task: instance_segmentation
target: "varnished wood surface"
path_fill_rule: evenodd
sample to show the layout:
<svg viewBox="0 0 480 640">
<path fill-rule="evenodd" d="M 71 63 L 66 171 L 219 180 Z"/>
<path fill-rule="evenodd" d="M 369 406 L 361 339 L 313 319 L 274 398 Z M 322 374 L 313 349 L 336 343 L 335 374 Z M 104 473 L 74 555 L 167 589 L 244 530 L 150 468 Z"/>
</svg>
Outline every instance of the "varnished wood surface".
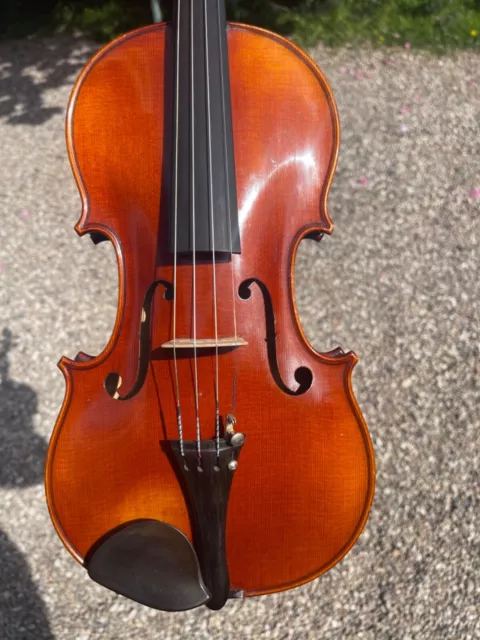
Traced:
<svg viewBox="0 0 480 640">
<path fill-rule="evenodd" d="M 232 587 L 252 596 L 300 585 L 330 568 L 351 548 L 366 522 L 374 491 L 374 456 L 368 432 L 351 390 L 351 373 L 357 359 L 354 354 L 319 355 L 308 344 L 299 325 L 293 298 L 293 264 L 300 239 L 333 231 L 325 204 L 338 153 L 338 118 L 329 86 L 311 60 L 283 38 L 251 27 L 232 25 L 228 37 L 242 254 L 217 266 L 219 336 L 234 336 L 233 310 L 235 297 L 238 331 L 248 345 L 220 355 L 220 400 L 222 416 L 232 411 L 233 376 L 237 377 L 236 408 L 237 428 L 248 436 L 233 482 L 227 526 L 227 550 Z M 170 463 L 160 446 L 160 440 L 177 438 L 171 354 L 161 346 L 172 339 L 172 303 L 158 286 L 153 305 L 152 360 L 144 387 L 134 398 L 123 402 L 108 396 L 103 382 L 111 371 L 122 375 L 121 395 L 134 385 L 139 355 L 138 334 L 144 296 L 154 280 L 174 281 L 168 246 L 168 217 L 171 104 L 172 41 L 168 26 L 156 25 L 130 34 L 109 45 L 89 63 L 75 86 L 68 114 L 68 149 L 84 206 L 76 230 L 81 234 L 99 230 L 116 245 L 120 288 L 118 318 L 108 348 L 93 360 L 74 362 L 63 358 L 61 365 L 67 384 L 66 397 L 51 440 L 47 464 L 46 490 L 52 519 L 67 548 L 81 563 L 94 543 L 114 527 L 136 518 L 153 518 L 169 522 L 191 537 L 186 505 Z M 267 352 L 264 298 L 254 283 L 248 301 L 235 293 L 243 280 L 258 278 L 270 293 L 276 322 L 276 347 L 279 372 L 288 388 L 296 390 L 295 369 L 307 366 L 313 373 L 313 384 L 303 396 L 283 392 L 273 378 Z M 197 265 L 197 337 L 209 340 L 214 334 L 212 267 L 207 264 Z M 214 358 L 210 353 L 199 358 L 200 414 L 204 439 L 214 436 Z M 192 267 L 182 263 L 178 270 L 178 338 L 192 337 Z M 185 438 L 195 439 L 192 362 L 188 357 L 178 359 Z"/>
</svg>

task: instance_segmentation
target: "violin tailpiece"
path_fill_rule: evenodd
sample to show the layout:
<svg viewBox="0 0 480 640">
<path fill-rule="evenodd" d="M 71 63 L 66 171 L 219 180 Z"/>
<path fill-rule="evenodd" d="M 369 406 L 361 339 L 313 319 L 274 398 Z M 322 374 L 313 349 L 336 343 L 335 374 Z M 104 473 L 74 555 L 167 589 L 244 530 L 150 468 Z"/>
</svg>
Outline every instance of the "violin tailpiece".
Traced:
<svg viewBox="0 0 480 640">
<path fill-rule="evenodd" d="M 149 519 L 132 521 L 110 532 L 96 543 L 87 556 L 85 563 L 90 577 L 99 584 L 144 605 L 163 611 L 182 611 L 195 608 L 203 604 L 214 610 L 221 609 L 229 598 L 242 598 L 243 592 L 231 588 L 226 555 L 226 517 L 231 486 L 240 453 L 245 441 L 243 434 L 233 440 L 201 441 L 201 457 L 198 457 L 197 441 L 162 441 L 162 446 L 169 455 L 179 478 L 191 516 L 194 546 L 180 530 L 164 522 Z"/>
<path fill-rule="evenodd" d="M 231 592 L 226 553 L 226 520 L 230 491 L 234 473 L 238 465 L 238 460 L 245 438 L 241 438 L 238 444 L 230 444 L 224 439 L 220 439 L 220 447 L 215 440 L 201 442 L 201 458 L 198 457 L 196 441 L 183 441 L 183 455 L 180 441 L 170 441 L 169 445 L 175 461 L 175 466 L 190 513 L 195 548 L 197 552 L 204 582 L 212 595 L 206 606 L 215 610 L 221 609 L 231 596 Z"/>
</svg>

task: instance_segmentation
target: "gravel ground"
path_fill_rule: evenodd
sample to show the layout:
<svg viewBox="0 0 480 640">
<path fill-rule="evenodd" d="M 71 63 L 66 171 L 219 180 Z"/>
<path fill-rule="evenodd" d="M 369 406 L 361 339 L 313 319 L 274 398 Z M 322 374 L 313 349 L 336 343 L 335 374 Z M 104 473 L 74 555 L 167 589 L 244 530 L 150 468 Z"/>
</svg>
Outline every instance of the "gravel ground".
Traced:
<svg viewBox="0 0 480 640">
<path fill-rule="evenodd" d="M 314 53 L 334 88 L 343 124 L 343 145 L 329 210 L 338 227 L 333 236 L 318 244 L 306 242 L 298 257 L 297 290 L 302 320 L 312 342 L 324 351 L 337 345 L 355 349 L 361 358 L 354 379 L 357 396 L 371 430 L 377 456 L 378 486 L 371 518 L 358 544 L 342 563 L 318 581 L 291 592 L 228 605 L 221 614 L 202 610 L 176 615 L 159 614 L 112 594 L 92 583 L 63 548 L 49 521 L 42 483 L 43 463 L 48 439 L 64 395 L 64 380 L 55 365 L 61 354 L 98 353 L 107 342 L 116 312 L 117 280 L 113 249 L 106 243 L 96 247 L 72 231 L 81 209 L 64 146 L 64 110 L 75 75 L 94 47 L 79 39 L 57 39 L 0 44 L 0 337 L 0 517 L 0 639 L 234 638 L 382 638 L 480 638 L 479 606 L 480 602 L 478 380 L 478 217 L 480 212 L 479 57 L 473 53 L 438 59 L 412 51 L 318 50 Z"/>
</svg>

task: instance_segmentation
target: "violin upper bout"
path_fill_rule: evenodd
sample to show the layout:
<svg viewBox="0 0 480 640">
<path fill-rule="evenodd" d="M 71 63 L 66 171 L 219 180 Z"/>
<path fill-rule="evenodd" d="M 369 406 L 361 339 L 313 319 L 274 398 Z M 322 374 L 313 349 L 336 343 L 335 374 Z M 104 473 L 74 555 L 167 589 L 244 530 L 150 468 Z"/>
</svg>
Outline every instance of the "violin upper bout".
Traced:
<svg viewBox="0 0 480 640">
<path fill-rule="evenodd" d="M 166 24 L 156 24 L 133 31 L 106 45 L 84 67 L 73 89 L 68 106 L 66 122 L 66 138 L 69 158 L 82 201 L 82 213 L 75 227 L 80 236 L 90 232 L 96 242 L 112 234 L 121 235 L 130 219 L 154 209 L 158 218 L 158 203 L 161 191 L 163 135 L 165 120 L 171 116 L 165 95 L 167 81 L 164 60 L 171 50 Z"/>
<path fill-rule="evenodd" d="M 340 127 L 337 107 L 330 87 L 323 73 L 311 58 L 287 39 L 259 28 L 233 24 L 229 32 L 229 54 L 235 154 L 240 224 L 245 226 L 253 212 L 265 211 L 261 221 L 273 218 L 272 234 L 282 231 L 286 239 L 294 237 L 300 228 L 309 228 L 311 234 L 318 238 L 333 231 L 333 224 L 327 209 L 327 200 L 337 164 L 340 140 Z"/>
</svg>

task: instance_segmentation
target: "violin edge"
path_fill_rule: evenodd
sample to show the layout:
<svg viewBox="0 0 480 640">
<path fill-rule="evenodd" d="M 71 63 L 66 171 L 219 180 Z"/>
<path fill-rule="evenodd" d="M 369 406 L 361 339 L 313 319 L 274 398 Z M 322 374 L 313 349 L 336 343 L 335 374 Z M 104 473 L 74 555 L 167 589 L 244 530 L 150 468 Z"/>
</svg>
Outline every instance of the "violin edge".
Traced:
<svg viewBox="0 0 480 640">
<path fill-rule="evenodd" d="M 62 427 L 66 416 L 69 410 L 73 391 L 73 374 L 76 369 L 88 368 L 91 361 L 83 362 L 77 362 L 64 356 L 59 361 L 57 365 L 63 375 L 65 383 L 65 389 L 63 401 L 54 426 L 48 445 L 44 469 L 44 488 L 46 501 L 50 519 L 59 538 L 66 549 L 70 554 L 80 565 L 85 567 L 85 559 L 72 543 L 70 538 L 61 523 L 61 519 L 58 515 L 55 506 L 53 472 L 57 443 L 62 431 Z"/>
<path fill-rule="evenodd" d="M 245 598 L 281 592 L 302 586 L 318 578 L 339 563 L 353 548 L 366 526 L 374 500 L 376 483 L 376 463 L 372 439 L 365 419 L 358 403 L 353 389 L 352 376 L 354 368 L 359 360 L 357 354 L 351 350 L 345 353 L 340 347 L 328 353 L 323 353 L 316 350 L 307 338 L 301 322 L 295 295 L 295 265 L 298 249 L 302 240 L 311 239 L 319 242 L 324 234 L 331 235 L 335 226 L 328 212 L 328 199 L 338 163 L 340 148 L 340 123 L 338 110 L 332 90 L 326 76 L 314 60 L 300 48 L 284 39 L 288 45 L 292 45 L 296 53 L 301 55 L 317 77 L 325 93 L 332 117 L 334 138 L 330 161 L 322 191 L 320 206 L 320 218 L 325 215 L 328 225 L 317 222 L 307 224 L 298 231 L 291 246 L 289 265 L 289 300 L 294 319 L 295 329 L 300 340 L 309 353 L 324 364 L 345 365 L 344 378 L 345 392 L 363 439 L 368 467 L 368 485 L 363 510 L 356 527 L 348 541 L 326 565 L 296 581 L 281 585 L 276 585 L 274 589 L 253 590 L 245 593 Z"/>
<path fill-rule="evenodd" d="M 311 346 L 302 329 L 295 302 L 294 291 L 294 267 L 297 250 L 301 240 L 312 234 L 332 233 L 334 225 L 327 212 L 327 200 L 336 167 L 339 147 L 339 124 L 338 127 L 338 144 L 333 144 L 334 150 L 323 191 L 320 212 L 322 218 L 322 209 L 326 221 L 317 222 L 302 228 L 292 243 L 289 285 L 291 289 L 293 313 L 296 319 L 297 330 L 308 350 L 324 362 L 338 365 L 343 362 L 347 365 L 344 378 L 348 398 L 352 406 L 363 435 L 370 444 L 367 458 L 371 468 L 369 491 L 362 517 L 357 528 L 345 547 L 326 565 L 314 573 L 304 577 L 295 582 L 264 590 L 245 592 L 246 597 L 278 592 L 302 585 L 318 577 L 327 571 L 343 558 L 354 545 L 366 523 L 373 499 L 374 489 L 375 465 L 373 449 L 367 427 L 354 396 L 351 381 L 351 373 L 358 359 L 353 352 L 339 356 L 329 356 L 318 352 Z M 73 376 L 75 371 L 94 368 L 107 357 L 114 348 L 121 323 L 122 286 L 124 281 L 121 271 L 124 267 L 121 244 L 114 234 L 103 227 L 103 231 L 115 246 L 119 272 L 119 305 L 115 325 L 109 342 L 103 352 L 90 362 L 81 363 L 63 357 L 59 364 L 66 381 L 67 387 L 63 406 L 57 422 L 60 426 L 63 422 L 63 415 L 67 412 L 73 390 Z M 76 232 L 81 236 L 101 229 L 101 225 L 88 223 L 88 196 L 86 190 L 82 191 L 77 180 L 82 202 L 82 214 L 75 227 Z M 314 66 L 315 72 L 324 77 L 321 71 L 311 58 L 295 45 L 286 39 L 266 30 L 239 23 L 229 23 L 234 27 L 238 27 L 274 37 L 275 41 L 284 41 L 291 49 L 296 50 Z M 77 85 L 101 54 L 115 45 L 140 31 L 144 32 L 166 27 L 166 23 L 143 28 L 122 36 L 104 47 L 93 57 L 80 76 Z M 54 517 L 50 502 L 47 497 L 51 517 L 58 534 L 64 544 L 74 558 L 83 565 L 83 559 L 68 542 L 68 537 L 62 534 L 61 524 Z M 325 79 L 326 92 L 331 98 L 332 104 L 336 105 L 330 87 Z M 75 166 L 71 159 L 71 164 L 76 179 Z M 54 452 L 54 432 L 51 437 Z"/>
</svg>

